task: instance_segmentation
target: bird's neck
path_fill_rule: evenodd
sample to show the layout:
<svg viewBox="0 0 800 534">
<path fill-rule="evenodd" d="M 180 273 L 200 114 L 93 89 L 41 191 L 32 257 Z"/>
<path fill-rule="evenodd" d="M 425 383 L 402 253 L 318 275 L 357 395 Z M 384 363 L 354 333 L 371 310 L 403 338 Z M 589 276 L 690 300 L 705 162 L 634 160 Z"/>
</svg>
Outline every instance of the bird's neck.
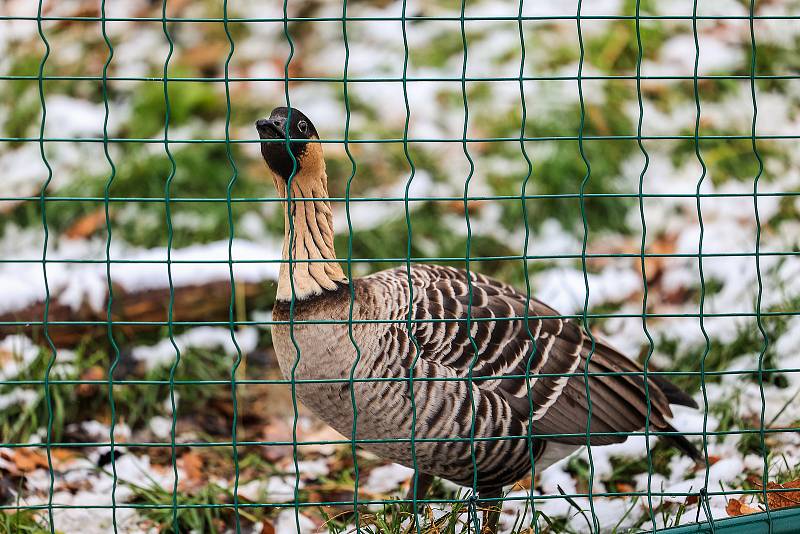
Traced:
<svg viewBox="0 0 800 534">
<path fill-rule="evenodd" d="M 329 200 L 315 200 L 328 198 L 327 177 L 324 166 L 320 169 L 303 170 L 292 178 L 291 185 L 291 196 L 287 197 L 287 184 L 282 179 L 275 177 L 276 186 L 280 195 L 291 200 L 288 211 L 286 200 L 282 204 L 284 210 L 285 228 L 282 256 L 283 262 L 280 269 L 277 296 L 278 300 L 289 301 L 294 297 L 297 301 L 338 289 L 340 284 L 349 282 L 337 261 L 334 244 L 333 216 Z"/>
</svg>

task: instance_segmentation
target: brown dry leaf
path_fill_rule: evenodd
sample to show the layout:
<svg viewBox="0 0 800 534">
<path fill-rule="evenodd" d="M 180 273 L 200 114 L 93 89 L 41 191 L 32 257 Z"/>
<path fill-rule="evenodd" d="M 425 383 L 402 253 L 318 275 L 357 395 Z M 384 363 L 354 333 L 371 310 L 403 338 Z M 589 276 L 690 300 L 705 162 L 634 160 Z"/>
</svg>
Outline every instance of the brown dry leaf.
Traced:
<svg viewBox="0 0 800 534">
<path fill-rule="evenodd" d="M 223 63 L 220 59 L 226 57 L 228 50 L 228 42 L 207 42 L 189 49 L 184 52 L 182 58 L 184 62 L 200 70 L 217 69 L 222 67 Z"/>
<path fill-rule="evenodd" d="M 347 440 L 342 435 L 326 425 L 326 426 L 305 434 L 302 437 L 298 436 L 301 441 L 313 442 L 336 441 L 340 441 Z M 303 445 L 303 450 L 312 453 L 317 453 L 326 456 L 331 455 L 335 453 L 340 444 L 328 443 L 315 444 Z"/>
<path fill-rule="evenodd" d="M 761 510 L 752 507 L 736 499 L 730 499 L 726 506 L 726 511 L 729 517 L 733 517 L 755 513 L 759 513 Z"/>
<path fill-rule="evenodd" d="M 525 478 L 517 481 L 512 488 L 512 491 L 529 490 L 531 487 L 531 480 L 530 476 Z"/>
<path fill-rule="evenodd" d="M 782 484 L 771 482 L 767 483 L 767 504 L 772 509 L 779 509 L 800 506 L 800 479 L 796 479 Z M 753 476 L 747 480 L 758 489 L 764 488 L 760 481 L 757 477 Z M 768 491 L 771 490 L 788 490 L 797 490 L 795 491 Z"/>
<path fill-rule="evenodd" d="M 65 231 L 65 235 L 72 239 L 79 239 L 86 238 L 90 236 L 99 229 L 105 225 L 105 212 L 102 207 L 92 212 L 81 217 L 76 221 Z"/>
<path fill-rule="evenodd" d="M 264 520 L 262 524 L 262 528 L 261 529 L 260 534 L 275 534 L 276 532 L 274 525 L 268 520 Z"/>
<path fill-rule="evenodd" d="M 52 457 L 60 462 L 67 462 L 72 460 L 78 457 L 77 453 L 73 450 L 68 448 L 52 448 L 51 453 Z"/>
<path fill-rule="evenodd" d="M 25 473 L 34 471 L 40 468 L 48 469 L 48 464 L 46 456 L 36 450 L 27 448 L 20 448 L 13 451 L 3 453 L 15 466 L 20 473 Z"/>
<path fill-rule="evenodd" d="M 620 482 L 616 484 L 616 491 L 620 493 L 632 493 L 635 491 L 635 487 L 632 485 L 628 483 L 622 482 Z"/>
<path fill-rule="evenodd" d="M 189 451 L 181 456 L 178 460 L 178 466 L 184 471 L 185 476 L 181 481 L 181 485 L 186 489 L 198 487 L 205 481 L 203 468 L 204 464 L 203 458 L 197 453 Z"/>
<path fill-rule="evenodd" d="M 767 495 L 767 500 L 770 508 L 776 509 L 800 506 L 800 479 L 781 484 L 775 483 L 768 483 L 767 490 L 776 490 L 795 489 L 798 491 L 791 491 L 769 492 Z"/>
<path fill-rule="evenodd" d="M 462 216 L 464 215 L 464 202 L 460 200 L 452 200 L 444 203 L 443 207 L 449 212 Z M 467 204 L 467 208 L 470 215 L 476 215 L 480 210 L 484 202 L 479 200 L 468 200 Z"/>
<path fill-rule="evenodd" d="M 8 362 L 14 361 L 18 359 L 18 355 L 11 351 L 0 347 L 0 367 L 2 367 Z"/>
<path fill-rule="evenodd" d="M 283 419 L 277 418 L 271 418 L 268 424 L 263 426 L 261 440 L 268 442 L 292 442 L 292 429 Z M 291 455 L 292 447 L 287 445 L 267 445 L 269 446 L 260 447 L 260 451 L 264 458 L 272 462 L 277 462 Z"/>
<path fill-rule="evenodd" d="M 103 380 L 105 377 L 105 372 L 100 366 L 92 366 L 84 371 L 81 375 L 80 379 L 84 381 L 92 381 Z M 76 393 L 79 397 L 84 397 L 84 398 L 93 396 L 98 393 L 99 388 L 98 384 L 90 383 L 82 383 L 77 386 Z"/>
<path fill-rule="evenodd" d="M 648 254 L 658 255 L 660 256 L 649 256 L 645 258 L 645 268 L 647 275 L 648 282 L 652 283 L 658 280 L 667 267 L 666 262 L 667 258 L 659 255 L 663 254 L 674 254 L 676 250 L 677 235 L 662 235 L 657 238 L 647 250 Z M 638 261 L 636 265 L 638 269 L 641 269 L 641 265 Z"/>
</svg>

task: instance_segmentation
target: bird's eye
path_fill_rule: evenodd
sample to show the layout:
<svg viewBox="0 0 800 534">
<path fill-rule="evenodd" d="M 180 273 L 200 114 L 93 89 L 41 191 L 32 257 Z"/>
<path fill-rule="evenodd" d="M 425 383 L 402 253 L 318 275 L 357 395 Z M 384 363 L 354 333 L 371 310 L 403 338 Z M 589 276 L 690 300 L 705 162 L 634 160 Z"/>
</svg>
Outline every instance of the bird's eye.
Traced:
<svg viewBox="0 0 800 534">
<path fill-rule="evenodd" d="M 303 134 L 307 133 L 307 125 L 306 121 L 300 120 L 297 125 L 300 132 L 305 133 Z"/>
</svg>

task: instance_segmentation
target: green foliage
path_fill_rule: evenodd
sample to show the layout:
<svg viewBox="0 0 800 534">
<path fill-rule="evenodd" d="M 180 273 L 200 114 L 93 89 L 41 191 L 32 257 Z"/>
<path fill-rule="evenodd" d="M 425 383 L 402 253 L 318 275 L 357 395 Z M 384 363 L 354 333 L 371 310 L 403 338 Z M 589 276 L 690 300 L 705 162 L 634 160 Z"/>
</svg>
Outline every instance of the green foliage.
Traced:
<svg viewBox="0 0 800 534">
<path fill-rule="evenodd" d="M 180 247 L 228 238 L 229 233 L 227 205 L 225 201 L 227 186 L 233 175 L 224 144 L 201 144 L 173 151 L 176 167 L 170 190 L 171 198 L 188 198 L 198 200 L 194 202 L 173 202 L 171 206 L 174 229 L 174 247 Z M 109 209 L 114 237 L 132 245 L 144 247 L 165 246 L 168 238 L 164 193 L 166 181 L 171 171 L 170 160 L 162 153 L 152 153 L 144 147 L 125 145 L 122 156 L 115 158 L 117 172 L 110 190 L 110 196 L 132 199 L 123 203 L 112 203 Z M 53 235 L 62 235 L 81 218 L 103 209 L 103 201 L 84 201 L 59 202 L 58 208 L 48 208 L 48 225 Z M 82 177 L 73 181 L 60 190 L 61 196 L 103 197 L 108 175 Z M 247 168 L 241 168 L 232 192 L 233 197 L 268 197 L 269 189 L 260 177 L 249 175 Z M 3 222 L 25 227 L 41 224 L 41 214 L 38 202 L 19 203 Z M 234 222 L 253 207 L 244 203 L 233 203 Z M 241 161 L 240 148 L 232 146 L 234 161 Z M 95 232 L 105 236 L 105 223 L 96 226 Z"/>
<path fill-rule="evenodd" d="M 206 532 L 212 534 L 221 534 L 228 531 L 228 526 L 234 524 L 233 496 L 230 489 L 211 483 L 191 493 L 179 493 L 178 504 L 185 507 L 178 510 L 177 531 L 173 519 L 173 512 L 170 507 L 172 502 L 172 493 L 162 487 L 154 481 L 150 486 L 141 486 L 125 483 L 133 492 L 132 502 L 143 505 L 139 513 L 157 525 L 160 533 L 169 534 L 178 534 L 186 532 Z M 254 523 L 262 513 L 257 510 L 239 509 L 238 512 L 245 522 Z M 231 504 L 231 507 L 218 507 L 223 503 Z"/>
<path fill-rule="evenodd" d="M 181 126 L 193 121 L 207 121 L 224 118 L 226 109 L 224 100 L 212 84 L 197 82 L 173 82 L 168 85 L 168 92 L 170 108 L 169 123 L 171 128 Z M 132 119 L 127 125 L 125 133 L 130 138 L 149 138 L 163 131 L 165 125 L 166 103 L 162 81 L 141 84 L 134 95 L 132 105 Z M 172 77 L 187 76 L 186 72 L 173 72 Z"/>
<path fill-rule="evenodd" d="M 65 364 L 63 354 L 50 374 L 51 380 L 68 381 L 81 381 L 86 383 L 51 384 L 50 391 L 54 417 L 52 439 L 57 442 L 61 441 L 68 425 L 94 419 L 111 418 L 107 384 L 90 380 L 106 380 L 111 359 L 107 352 L 86 346 L 77 349 L 72 360 Z M 142 371 L 129 352 L 124 351 L 114 380 L 140 380 L 151 383 L 115 384 L 114 391 L 117 419 L 135 429 L 143 426 L 155 415 L 166 415 L 164 404 L 169 397 L 168 376 L 170 361 L 149 371 Z M 0 440 L 6 443 L 26 442 L 34 432 L 47 427 L 48 413 L 44 387 L 40 384 L 30 385 L 2 384 L 0 388 L 0 396 L 17 390 L 34 392 L 29 402 L 13 403 L 5 409 L 0 420 Z M 176 371 L 176 380 L 229 380 L 232 361 L 221 357 L 218 350 L 190 349 L 183 352 L 181 362 Z M 229 398 L 231 387 L 224 385 L 187 385 L 175 386 L 181 398 L 178 410 L 179 417 L 203 413 L 209 403 Z M 51 352 L 43 350 L 19 375 L 15 380 L 30 381 L 42 381 Z"/>
<path fill-rule="evenodd" d="M 3 131 L 3 136 L 14 137 L 24 137 L 31 134 L 32 128 L 36 125 L 41 114 L 41 104 L 38 93 L 37 80 L 9 80 L 0 85 L 0 97 L 9 102 L 14 102 L 14 106 L 11 106 L 2 125 Z M 14 76 L 28 76 L 37 75 L 41 57 L 31 54 L 24 54 L 15 57 L 8 74 Z M 20 142 L 13 145 L 19 146 Z"/>
<path fill-rule="evenodd" d="M 637 148 L 635 141 L 627 140 L 587 140 L 583 142 L 584 152 L 590 171 L 583 159 L 578 141 L 564 141 L 550 142 L 550 148 L 542 157 L 533 152 L 533 173 L 528 190 L 528 194 L 553 195 L 553 198 L 529 200 L 529 211 L 538 221 L 553 218 L 561 222 L 566 230 L 582 235 L 580 199 L 575 197 L 560 198 L 556 195 L 576 195 L 580 193 L 581 185 L 588 172 L 585 194 L 602 194 L 617 193 L 622 164 Z M 601 105 L 587 105 L 584 132 L 585 137 L 601 135 L 629 135 L 633 126 L 627 117 L 616 111 L 626 97 L 626 88 L 609 84 L 605 92 L 605 103 Z M 630 200 L 617 197 L 596 197 L 584 199 L 586 220 L 593 232 L 601 233 L 605 231 L 627 232 L 627 226 L 622 214 L 632 205 Z M 575 136 L 580 130 L 580 109 L 576 106 L 567 112 L 553 117 L 550 122 L 529 118 L 527 136 Z M 512 211 L 505 216 L 506 221 L 521 220 L 521 206 L 515 210 L 512 204 Z"/>
<path fill-rule="evenodd" d="M 25 534 L 46 534 L 51 532 L 47 523 L 42 517 L 42 512 L 33 510 L 5 510 L 0 512 L 0 532 L 4 533 Z M 61 534 L 60 530 L 56 529 L 56 534 Z M 23 506 L 25 503 L 17 503 Z"/>
</svg>

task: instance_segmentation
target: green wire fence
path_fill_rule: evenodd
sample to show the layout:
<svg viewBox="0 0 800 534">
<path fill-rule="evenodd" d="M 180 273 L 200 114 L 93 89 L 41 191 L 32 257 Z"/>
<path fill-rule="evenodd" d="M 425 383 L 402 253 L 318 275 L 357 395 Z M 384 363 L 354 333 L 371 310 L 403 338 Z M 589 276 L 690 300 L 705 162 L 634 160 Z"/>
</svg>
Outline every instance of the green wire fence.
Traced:
<svg viewBox="0 0 800 534">
<path fill-rule="evenodd" d="M 36 268 L 38 298 L 0 307 L 0 339 L 32 339 L 35 353 L 11 372 L 14 350 L 0 344 L 0 530 L 63 532 L 66 511 L 111 512 L 100 531 L 129 532 L 142 516 L 162 531 L 255 532 L 287 507 L 292 520 L 274 528 L 306 532 L 312 515 L 322 531 L 423 532 L 433 516 L 396 524 L 402 500 L 375 495 L 362 487 L 377 460 L 359 455 L 359 445 L 392 440 L 415 445 L 435 440 L 416 435 L 415 383 L 462 378 L 374 378 L 408 383 L 414 419 L 408 439 L 361 440 L 354 388 L 350 387 L 354 439 L 309 436 L 296 395 L 297 384 L 337 382 L 295 379 L 300 347 L 289 381 L 257 368 L 255 353 L 271 349 L 270 325 L 297 325 L 294 297 L 288 324 L 270 317 L 280 250 L 267 247 L 257 256 L 237 254 L 241 235 L 281 234 L 283 198 L 272 195 L 251 123 L 277 105 L 336 107 L 333 120 L 309 115 L 322 132 L 342 131 L 319 140 L 329 153 L 330 199 L 348 224 L 337 240 L 348 280 L 393 264 L 405 268 L 410 283 L 413 263 L 446 263 L 512 281 L 531 299 L 540 291 L 535 278 L 556 265 L 576 264 L 580 301 L 574 310 L 554 317 L 580 320 L 592 343 L 610 321 L 636 321 L 647 396 L 648 376 L 667 377 L 690 389 L 700 404 L 701 428 L 684 432 L 703 452 L 702 487 L 664 489 L 672 455 L 650 439 L 671 434 L 647 428 L 626 435 L 643 440 L 636 462 L 614 464 L 617 480 L 604 479 L 596 445 L 563 466 L 576 482 L 575 491 L 546 492 L 533 481 L 504 495 L 498 504 L 515 511 L 513 532 L 794 532 L 800 529 L 800 508 L 792 508 L 800 475 L 796 394 L 774 411 L 769 397 L 789 389 L 800 365 L 790 350 L 799 331 L 800 291 L 791 281 L 800 243 L 776 245 L 775 236 L 788 236 L 799 214 L 795 121 L 775 115 L 774 98 L 795 104 L 800 70 L 794 57 L 800 6 L 785 3 L 695 1 L 682 12 L 641 0 L 618 2 L 613 13 L 594 2 L 579 0 L 567 10 L 523 0 L 508 6 L 482 2 L 347 1 L 332 5 L 290 1 L 253 6 L 233 1 L 136 3 L 124 8 L 104 0 L 68 6 L 42 0 L 3 6 L 0 22 L 9 34 L 0 87 L 3 100 L 0 167 L 11 175 L 29 162 L 31 146 L 42 167 L 0 191 L 1 283 L 11 296 Z M 432 532 L 479 531 L 475 472 L 471 489 L 442 488 L 406 504 L 438 507 L 459 519 L 430 526 Z M 107 504 L 64 502 L 65 458 L 99 454 L 97 470 L 110 478 Z M 744 201 L 753 220 L 754 249 L 720 250 L 707 202 Z M 725 288 L 714 266 L 725 259 L 753 262 L 752 307 L 719 310 L 712 303 Z M 594 274 L 613 262 L 627 262 L 640 279 L 632 306 L 594 299 Z M 254 433 L 250 391 L 288 390 L 291 400 L 269 416 L 290 416 L 290 426 L 279 439 Z M 311 446 L 337 446 L 340 473 L 330 472 L 325 480 L 348 493 L 306 490 L 305 451 Z M 705 30 L 728 26 L 738 41 L 739 63 L 726 69 L 702 69 Z M 291 498 L 244 497 L 244 486 L 281 470 L 258 455 L 265 450 L 285 450 Z M 713 446 L 735 440 L 752 477 L 715 486 Z M 679 33 L 690 40 L 691 72 L 648 74 L 668 39 Z M 186 490 L 186 451 L 200 451 L 222 466 L 224 483 Z M 229 358 L 203 359 L 183 340 L 188 331 L 222 327 L 230 341 Z M 669 229 L 653 223 L 653 211 L 663 204 L 659 217 L 678 217 L 697 230 L 696 251 L 654 245 Z M 101 269 L 100 307 L 92 312 L 90 290 L 77 305 L 64 300 L 64 284 L 95 266 Z M 220 430 L 182 429 L 183 391 L 199 412 L 230 402 Z M 135 451 L 163 465 L 167 482 L 130 483 L 120 462 Z M 748 97 L 747 132 L 703 122 L 722 121 L 718 105 L 742 86 Z M 161 373 L 131 371 L 131 347 L 166 342 L 171 356 Z M 63 112 L 63 96 L 100 105 L 101 131 L 73 127 Z M 731 379 L 758 385 L 758 420 L 739 414 L 736 397 L 715 397 Z M 540 251 L 540 216 L 560 221 L 559 234 L 571 235 L 575 250 Z M 352 326 L 365 323 L 398 323 L 410 331 L 418 318 L 357 320 L 351 298 L 347 329 L 357 357 L 344 384 L 364 382 L 354 374 L 361 355 Z M 664 153 L 695 170 L 688 189 L 670 188 L 662 167 Z M 160 267 L 166 272 L 166 286 L 139 275 L 142 290 L 119 283 L 118 269 Z M 688 289 L 670 292 L 661 278 L 669 261 L 691 265 Z M 545 126 L 547 83 L 577 96 Z M 378 210 L 401 204 L 392 221 L 361 225 L 355 210 L 366 205 Z M 701 334 L 689 351 L 689 335 L 669 338 L 659 326 L 670 321 L 691 321 Z M 691 109 L 689 121 L 672 130 L 649 127 L 667 119 L 662 106 Z M 217 266 L 226 270 L 210 289 L 202 275 L 188 284 L 174 282 L 183 273 Z M 22 451 L 43 452 L 44 485 L 18 459 Z M 100 436 L 67 430 L 90 414 L 108 424 Z M 725 518 L 716 503 L 748 498 L 752 513 Z M 739 321 L 734 341 L 721 342 L 712 326 L 722 320 Z M 528 315 L 503 319 L 473 318 L 471 284 L 466 328 L 476 355 L 473 322 L 529 319 Z M 470 387 L 473 423 L 468 441 L 474 465 L 476 442 L 533 436 L 475 437 L 475 401 Z M 624 172 L 621 159 L 634 162 L 630 190 L 606 183 Z M 157 413 L 168 423 L 163 442 L 143 431 Z M 414 128 L 425 99 L 439 132 Z M 768 121 L 789 120 L 789 128 L 764 128 L 763 93 L 770 93 Z M 26 257 L 23 235 L 35 226 L 39 253 Z M 374 95 L 392 85 L 398 114 Z M 498 206 L 497 227 L 486 231 L 484 206 Z M 216 240 L 225 246 L 191 255 L 183 249 Z M 363 63 L 364 41 L 387 62 Z M 59 56 L 69 42 L 81 43 L 80 59 Z M 42 396 L 39 401 L 4 400 L 16 391 Z M 431 83 L 441 90 L 422 99 L 413 91 Z M 497 378 L 473 376 L 477 355 L 470 363 L 468 384 Z M 782 44 L 769 24 L 781 25 L 791 38 Z M 80 372 L 63 371 L 64 361 L 87 364 Z M 626 503 L 610 524 L 604 509 Z M 69 240 L 82 240 L 98 250 L 69 248 Z M 551 517 L 557 500 L 567 504 L 563 517 Z M 592 415 L 588 365 L 582 375 Z M 384 51 L 375 43 L 391 34 L 394 44 Z M 258 281 L 241 274 L 245 268 L 261 269 Z M 381 36 L 356 29 L 375 22 Z M 744 368 L 731 363 L 744 354 L 753 356 Z M 783 290 L 781 303 L 770 300 L 776 284 Z M 61 116 L 47 115 L 55 95 Z M 146 45 L 164 57 L 136 53 Z M 424 25 L 435 28 L 419 46 Z M 257 57 L 280 58 L 266 68 Z M 134 245 L 151 252 L 129 257 Z M 502 243 L 512 233 L 522 246 Z M 505 65 L 508 72 L 492 73 L 494 63 Z M 419 193 L 418 183 L 440 184 Z M 485 165 L 500 158 L 502 171 Z M 65 150 L 84 150 L 70 160 Z M 590 373 L 594 377 L 637 373 Z"/>
</svg>

